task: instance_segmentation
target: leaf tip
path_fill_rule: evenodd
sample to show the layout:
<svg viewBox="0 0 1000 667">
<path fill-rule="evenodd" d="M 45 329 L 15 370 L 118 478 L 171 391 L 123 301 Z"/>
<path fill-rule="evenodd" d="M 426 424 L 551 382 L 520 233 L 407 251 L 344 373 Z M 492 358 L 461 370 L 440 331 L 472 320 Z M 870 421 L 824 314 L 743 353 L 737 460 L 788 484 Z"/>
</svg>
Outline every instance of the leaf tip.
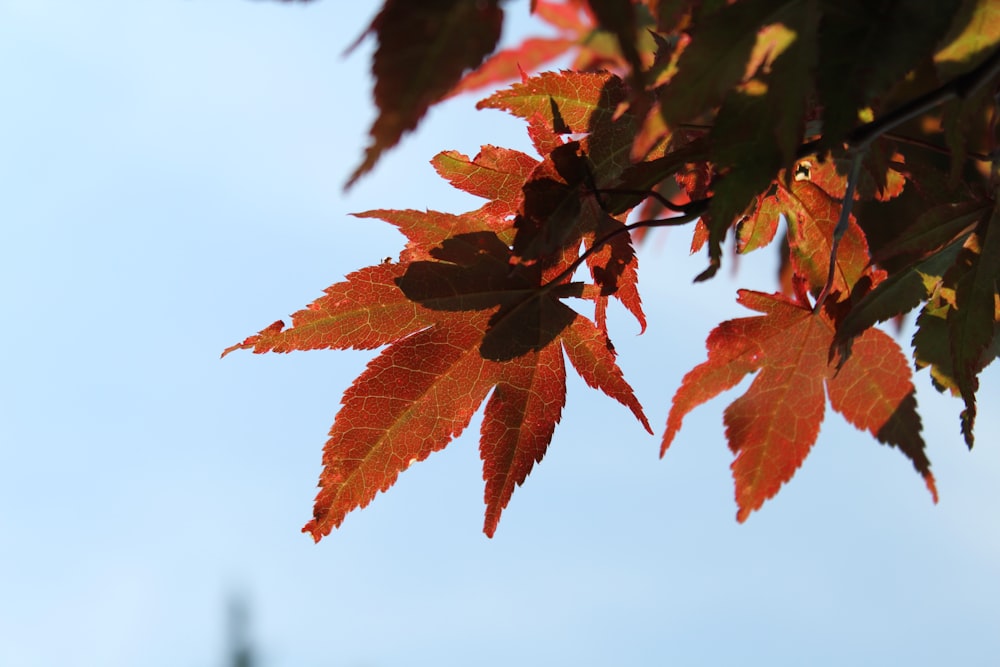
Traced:
<svg viewBox="0 0 1000 667">
<path fill-rule="evenodd" d="M 928 490 L 931 494 L 934 504 L 938 504 L 939 497 L 934 476 L 929 470 L 922 474 Z"/>
<path fill-rule="evenodd" d="M 316 520 L 312 519 L 302 528 L 301 532 L 310 534 L 315 543 L 319 543 L 324 535 L 323 531 L 319 527 Z"/>
<path fill-rule="evenodd" d="M 238 349 L 250 349 L 255 347 L 263 338 L 280 333 L 285 327 L 283 320 L 277 320 L 270 325 L 259 332 L 246 338 L 241 342 L 225 349 L 220 356 L 220 359 L 225 357 L 232 352 Z"/>
<path fill-rule="evenodd" d="M 680 421 L 683 417 L 675 420 L 673 410 L 668 418 L 668 423 L 661 442 L 660 455 L 661 460 L 664 457 L 672 442 L 679 430 L 680 426 Z"/>
<path fill-rule="evenodd" d="M 718 271 L 721 265 L 721 261 L 717 258 L 711 258 L 709 266 L 694 278 L 693 282 L 697 283 L 706 281 L 714 277 Z"/>
</svg>

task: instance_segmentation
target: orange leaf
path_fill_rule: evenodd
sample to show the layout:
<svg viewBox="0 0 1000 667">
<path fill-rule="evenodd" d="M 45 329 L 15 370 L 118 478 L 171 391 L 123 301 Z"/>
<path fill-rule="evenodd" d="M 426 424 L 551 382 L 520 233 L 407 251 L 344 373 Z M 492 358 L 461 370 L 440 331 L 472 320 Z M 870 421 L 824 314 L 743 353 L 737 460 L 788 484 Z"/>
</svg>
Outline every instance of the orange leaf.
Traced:
<svg viewBox="0 0 1000 667">
<path fill-rule="evenodd" d="M 935 500 L 936 491 L 921 437 L 909 369 L 894 340 L 873 329 L 860 336 L 860 356 L 848 360 L 838 374 L 837 361 L 828 359 L 834 333 L 834 323 L 825 312 L 814 315 L 810 307 L 777 295 L 740 290 L 738 302 L 765 315 L 731 320 L 721 323 L 708 337 L 709 359 L 687 374 L 674 398 L 660 454 L 665 453 L 680 428 L 685 415 L 696 406 L 737 385 L 748 373 L 757 373 L 749 389 L 725 409 L 724 418 L 729 446 L 737 456 L 732 464 L 738 508 L 737 519 L 742 522 L 789 481 L 808 454 L 817 437 L 825 409 L 824 383 L 834 408 L 856 426 L 869 431 L 881 441 L 899 447 L 923 476 Z"/>
</svg>

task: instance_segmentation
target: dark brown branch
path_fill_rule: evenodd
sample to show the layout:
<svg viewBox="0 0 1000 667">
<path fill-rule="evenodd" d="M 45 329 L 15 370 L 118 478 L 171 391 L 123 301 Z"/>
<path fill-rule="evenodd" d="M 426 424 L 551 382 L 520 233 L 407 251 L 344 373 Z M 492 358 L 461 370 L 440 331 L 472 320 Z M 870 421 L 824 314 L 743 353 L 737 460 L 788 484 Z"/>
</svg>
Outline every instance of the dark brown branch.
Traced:
<svg viewBox="0 0 1000 667">
<path fill-rule="evenodd" d="M 889 113 L 871 122 L 861 126 L 849 133 L 846 141 L 849 150 L 864 149 L 881 136 L 895 128 L 948 101 L 968 98 L 991 79 L 1000 74 L 1000 47 L 988 58 L 975 68 L 953 79 L 947 83 L 912 100 Z"/>
<path fill-rule="evenodd" d="M 664 208 L 680 213 L 686 212 L 686 205 L 678 205 L 673 203 L 657 191 L 653 190 L 625 189 L 613 188 L 594 189 L 595 194 L 626 195 L 652 197 L 658 201 Z"/>
<path fill-rule="evenodd" d="M 886 132 L 883 136 L 898 143 L 906 144 L 941 154 L 950 156 L 953 152 L 946 147 L 931 143 L 931 142 L 891 132 Z M 964 156 L 968 159 L 983 162 L 993 162 L 994 156 L 976 152 L 967 152 Z"/>
</svg>

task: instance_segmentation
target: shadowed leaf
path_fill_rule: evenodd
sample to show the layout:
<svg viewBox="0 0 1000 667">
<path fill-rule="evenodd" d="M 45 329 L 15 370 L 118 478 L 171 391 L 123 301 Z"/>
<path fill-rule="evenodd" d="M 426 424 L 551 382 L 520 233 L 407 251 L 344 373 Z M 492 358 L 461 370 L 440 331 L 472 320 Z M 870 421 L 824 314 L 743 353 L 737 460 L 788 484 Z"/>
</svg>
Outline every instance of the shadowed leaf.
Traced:
<svg viewBox="0 0 1000 667">
<path fill-rule="evenodd" d="M 497 0 L 474 2 L 466 0 L 429 0 L 422 2 L 403 0 L 387 0 L 369 29 L 379 39 L 371 70 L 375 78 L 374 98 L 380 112 L 370 131 L 371 141 L 363 161 L 350 176 L 347 188 L 373 167 L 383 152 L 397 143 L 404 133 L 415 128 L 430 106 L 445 96 L 459 80 L 466 70 L 477 67 L 494 49 L 499 38 L 503 15 Z"/>
</svg>

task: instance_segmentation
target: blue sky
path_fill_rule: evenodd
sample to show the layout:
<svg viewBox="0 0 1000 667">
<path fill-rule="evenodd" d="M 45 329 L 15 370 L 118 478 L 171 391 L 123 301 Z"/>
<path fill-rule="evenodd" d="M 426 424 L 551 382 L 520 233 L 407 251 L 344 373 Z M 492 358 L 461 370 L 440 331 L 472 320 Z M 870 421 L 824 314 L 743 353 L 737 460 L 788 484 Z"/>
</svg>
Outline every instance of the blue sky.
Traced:
<svg viewBox="0 0 1000 667">
<path fill-rule="evenodd" d="M 546 459 L 516 493 L 493 541 L 482 536 L 482 482 L 477 450 L 478 416 L 462 438 L 404 474 L 396 486 L 317 546 L 298 530 L 311 514 L 322 445 L 343 391 L 372 355 L 358 351 L 218 358 L 220 350 L 307 303 L 347 272 L 398 253 L 401 237 L 386 225 L 347 214 L 374 208 L 430 208 L 458 212 L 478 205 L 437 178 L 427 161 L 444 148 L 473 154 L 484 143 L 528 148 L 522 124 L 496 111 L 475 112 L 473 95 L 450 101 L 346 195 L 340 188 L 360 158 L 370 120 L 369 44 L 341 57 L 372 16 L 362 3 L 317 2 L 306 6 L 239 0 L 0 0 L 0 234 L 0 293 L 6 318 L 0 336 L 0 666 L 203 667 L 223 664 L 226 596 L 243 591 L 251 606 L 251 627 L 263 666 L 775 664 L 993 664 L 1000 651 L 1000 442 L 1000 377 L 992 367 L 982 377 L 977 449 L 968 453 L 958 433 L 959 402 L 932 391 L 925 373 L 915 379 L 941 501 L 936 507 L 907 461 L 828 412 L 819 440 L 795 480 L 744 525 L 737 525 L 720 413 L 735 393 L 695 410 L 664 461 L 656 455 L 671 397 L 686 370 L 703 360 L 706 333 L 722 319 L 749 314 L 734 303 L 737 286 L 772 290 L 773 252 L 742 259 L 739 276 L 691 286 L 705 259 L 687 256 L 685 232 L 655 235 L 640 251 L 641 274 L 650 330 L 642 337 L 624 311 L 612 312 L 612 333 L 624 368 L 658 433 L 650 438 L 623 407 L 572 379 L 567 408 Z M 528 2 L 510 2 L 507 39 L 524 29 Z"/>
</svg>

